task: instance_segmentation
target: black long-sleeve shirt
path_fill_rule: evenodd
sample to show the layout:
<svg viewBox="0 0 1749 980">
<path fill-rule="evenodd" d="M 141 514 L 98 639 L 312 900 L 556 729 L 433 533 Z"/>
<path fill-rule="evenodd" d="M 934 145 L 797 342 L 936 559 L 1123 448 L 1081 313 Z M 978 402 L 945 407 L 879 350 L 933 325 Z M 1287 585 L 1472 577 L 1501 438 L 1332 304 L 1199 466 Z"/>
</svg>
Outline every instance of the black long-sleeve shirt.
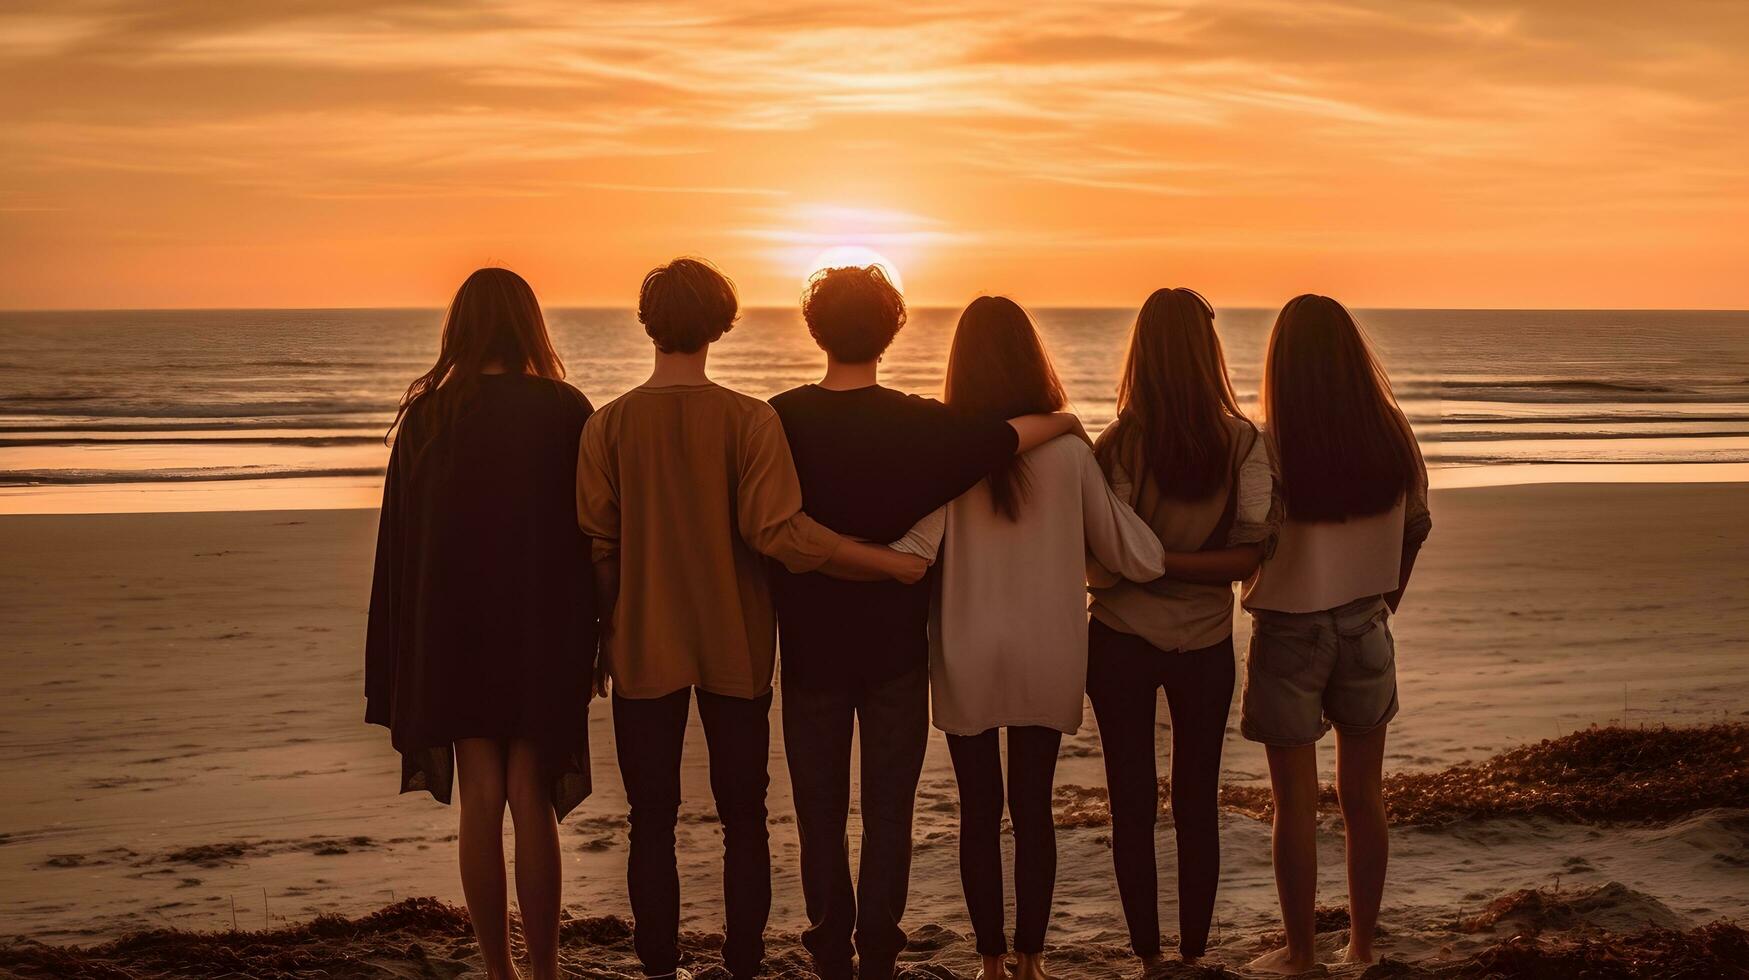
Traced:
<svg viewBox="0 0 1749 980">
<path fill-rule="evenodd" d="M 1004 420 L 970 416 L 933 400 L 874 385 L 844 391 L 806 384 L 770 399 L 783 423 L 802 488 L 803 508 L 812 519 L 841 534 L 876 542 L 895 541 L 927 514 L 958 496 L 1009 459 L 1017 449 L 1018 433 Z M 780 569 L 774 573 L 783 683 L 811 687 L 885 680 L 928 666 L 928 581 L 909 586 L 893 582 L 846 582 L 815 573 L 791 574 Z"/>
</svg>

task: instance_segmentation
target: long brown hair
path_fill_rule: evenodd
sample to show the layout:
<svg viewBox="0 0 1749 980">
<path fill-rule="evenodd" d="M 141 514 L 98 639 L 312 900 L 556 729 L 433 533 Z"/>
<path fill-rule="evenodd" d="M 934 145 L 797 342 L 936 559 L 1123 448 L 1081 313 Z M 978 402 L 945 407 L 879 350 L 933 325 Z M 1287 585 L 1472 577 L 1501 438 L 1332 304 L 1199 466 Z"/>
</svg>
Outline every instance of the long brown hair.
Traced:
<svg viewBox="0 0 1749 980">
<path fill-rule="evenodd" d="M 1004 297 L 980 296 L 962 312 L 955 330 L 948 361 L 944 401 L 954 408 L 990 417 L 1006 419 L 1029 414 L 1061 411 L 1067 403 L 1066 393 L 1029 315 L 1016 302 Z M 1030 488 L 1026 464 L 1018 455 L 988 478 L 994 510 L 1010 520 L 1017 520 L 1021 504 Z"/>
<path fill-rule="evenodd" d="M 1214 310 L 1201 294 L 1186 288 L 1161 288 L 1150 295 L 1136 317 L 1117 393 L 1117 420 L 1100 439 L 1097 452 L 1108 469 L 1124 444 L 1140 443 L 1142 459 L 1163 497 L 1180 500 L 1199 500 L 1219 490 L 1227 476 L 1231 435 L 1227 422 L 1228 418 L 1245 419 L 1231 387 L 1221 344 L 1214 327 Z M 1133 474 L 1139 484 L 1144 474 Z"/>
<path fill-rule="evenodd" d="M 1262 409 L 1278 450 L 1284 500 L 1289 518 L 1302 521 L 1335 521 L 1388 511 L 1418 480 L 1419 464 L 1412 429 L 1395 399 L 1387 376 L 1351 313 L 1332 298 L 1308 294 L 1291 299 L 1278 315 L 1269 339 L 1262 384 Z"/>
<path fill-rule="evenodd" d="M 481 268 L 472 273 L 456 292 L 446 315 L 436 364 L 410 384 L 399 402 L 397 415 L 385 435 L 386 443 L 417 401 L 430 396 L 440 401 L 426 442 L 462 414 L 478 384 L 478 379 L 488 365 L 500 366 L 504 372 L 528 374 L 560 381 L 565 375 L 564 367 L 551 342 L 537 298 L 528 283 L 518 274 L 502 268 Z"/>
</svg>

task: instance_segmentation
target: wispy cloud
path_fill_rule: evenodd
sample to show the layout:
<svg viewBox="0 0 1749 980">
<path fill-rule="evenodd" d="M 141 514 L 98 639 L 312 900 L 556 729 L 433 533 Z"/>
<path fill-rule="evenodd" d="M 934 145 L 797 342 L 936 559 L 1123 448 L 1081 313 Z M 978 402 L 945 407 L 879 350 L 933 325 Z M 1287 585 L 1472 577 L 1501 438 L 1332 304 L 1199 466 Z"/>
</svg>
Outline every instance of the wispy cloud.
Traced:
<svg viewBox="0 0 1749 980">
<path fill-rule="evenodd" d="M 1175 0 L 1164 5 L 1102 0 L 1029 6 L 985 0 L 923 4 L 637 2 L 289 0 L 217 5 L 198 0 L 14 0 L 0 11 L 0 180 L 34 205 L 108 213 L 111 226 L 172 221 L 214 228 L 243 213 L 288 235 L 307 235 L 308 201 L 358 205 L 358 213 L 318 212 L 353 235 L 444 219 L 446 236 L 547 233 L 540 216 L 589 227 L 593 250 L 616 246 L 635 262 L 671 240 L 686 247 L 810 246 L 845 236 L 975 268 L 1014 243 L 1117 243 L 1177 254 L 1189 240 L 1280 243 L 1315 265 L 1334 225 L 1352 242 L 1583 240 L 1635 253 L 1638 237 L 1716 247 L 1728 235 L 1723 217 L 1748 218 L 1749 6 L 1683 0 L 1658 5 L 1366 0 Z M 3 229 L 5 254 L 51 261 L 30 229 Z M 862 202 L 859 220 L 790 202 Z M 594 250 L 583 267 L 624 273 Z M 482 211 L 466 201 L 505 202 L 503 212 Z"/>
</svg>

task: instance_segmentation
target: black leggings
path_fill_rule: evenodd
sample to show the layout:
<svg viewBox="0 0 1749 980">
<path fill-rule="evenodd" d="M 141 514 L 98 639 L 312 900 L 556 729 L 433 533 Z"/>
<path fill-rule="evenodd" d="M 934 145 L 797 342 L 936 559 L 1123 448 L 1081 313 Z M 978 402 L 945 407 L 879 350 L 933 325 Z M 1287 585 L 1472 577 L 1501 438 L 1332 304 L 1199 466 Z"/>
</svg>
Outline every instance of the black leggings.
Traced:
<svg viewBox="0 0 1749 980">
<path fill-rule="evenodd" d="M 1232 639 L 1198 650 L 1168 652 L 1093 620 L 1090 625 L 1088 688 L 1102 743 L 1113 822 L 1113 860 L 1133 951 L 1141 957 L 1161 952 L 1154 836 L 1159 803 L 1155 748 L 1156 689 L 1165 688 L 1171 720 L 1172 741 L 1170 790 L 1177 851 L 1181 954 L 1193 958 L 1205 952 L 1220 870 L 1218 792 L 1222 750 L 1236 677 Z"/>
<path fill-rule="evenodd" d="M 1024 954 L 1042 953 L 1050 913 L 1056 868 L 1056 847 L 1052 803 L 1054 774 L 1062 733 L 1043 726 L 1008 727 L 1008 770 L 1006 799 L 1015 839 L 1016 928 L 1013 949 Z M 962 883 L 980 955 L 1006 954 L 1002 861 L 1000 835 L 1004 803 L 1004 787 L 997 728 L 972 736 L 947 736 L 960 793 L 961 819 L 959 854 Z"/>
</svg>

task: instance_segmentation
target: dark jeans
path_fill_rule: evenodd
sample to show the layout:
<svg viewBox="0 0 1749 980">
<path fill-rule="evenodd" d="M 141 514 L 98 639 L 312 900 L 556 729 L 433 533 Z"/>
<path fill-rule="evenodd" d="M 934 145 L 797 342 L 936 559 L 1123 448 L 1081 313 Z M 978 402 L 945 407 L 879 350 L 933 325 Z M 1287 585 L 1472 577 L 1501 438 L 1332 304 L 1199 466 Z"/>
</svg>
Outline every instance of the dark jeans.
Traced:
<svg viewBox="0 0 1749 980">
<path fill-rule="evenodd" d="M 887 980 L 908 939 L 899 924 L 907 904 L 915 798 L 928 739 L 928 672 L 925 666 L 899 678 L 873 684 L 783 687 L 782 722 L 801 842 L 801 876 L 809 926 L 801 935 L 824 980 L 842 980 L 851 976 L 853 948 L 860 955 L 862 980 Z M 862 842 L 856 883 L 852 884 L 847 846 L 852 727 L 860 723 Z"/>
<path fill-rule="evenodd" d="M 1056 846 L 1052 804 L 1054 774 L 1062 733 L 1049 727 L 1008 727 L 1008 768 L 1006 798 L 1015 840 L 1016 925 L 1013 949 L 1025 954 L 1042 953 L 1050 912 L 1056 868 Z M 960 793 L 961 823 L 959 854 L 962 883 L 980 955 L 1006 954 L 1002 863 L 1000 833 L 1005 794 L 997 728 L 972 736 L 947 735 Z"/>
<path fill-rule="evenodd" d="M 1164 687 L 1171 719 L 1172 740 L 1170 790 L 1178 863 L 1177 885 L 1180 916 L 1180 952 L 1187 957 L 1205 953 L 1220 869 L 1218 791 L 1222 750 L 1235 681 L 1234 647 L 1231 638 L 1204 649 L 1168 652 L 1093 620 L 1090 625 L 1088 687 L 1102 744 L 1113 823 L 1113 860 L 1133 951 L 1143 957 L 1161 952 L 1154 833 L 1159 806 L 1155 737 L 1156 689 Z"/>
<path fill-rule="evenodd" d="M 674 834 L 681 800 L 680 765 L 692 689 L 682 689 L 662 698 L 633 700 L 613 695 L 613 710 L 618 761 L 630 806 L 630 845 L 628 883 L 634 920 L 634 944 L 646 977 L 673 975 L 677 967 L 680 900 Z M 724 837 L 725 967 L 736 977 L 751 977 L 759 971 L 764 957 L 763 933 L 771 905 L 771 877 L 765 801 L 768 773 L 770 693 L 755 699 L 739 699 L 700 690 L 696 691 L 709 754 L 710 783 Z"/>
</svg>

